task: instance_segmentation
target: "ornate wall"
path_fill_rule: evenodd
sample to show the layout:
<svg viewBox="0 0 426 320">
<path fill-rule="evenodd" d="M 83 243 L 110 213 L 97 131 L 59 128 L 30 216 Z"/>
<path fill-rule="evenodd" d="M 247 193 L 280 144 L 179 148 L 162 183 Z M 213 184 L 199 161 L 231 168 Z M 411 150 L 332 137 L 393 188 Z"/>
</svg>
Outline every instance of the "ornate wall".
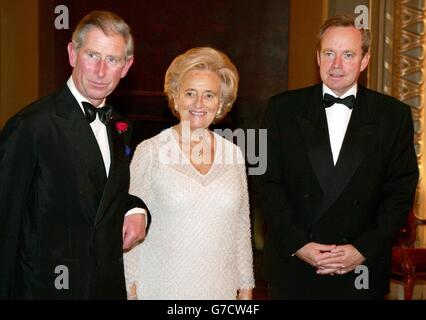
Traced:
<svg viewBox="0 0 426 320">
<path fill-rule="evenodd" d="M 418 217 L 426 218 L 425 210 L 426 206 L 426 181 L 424 177 L 426 161 L 425 156 L 425 88 L 426 90 L 425 79 L 426 70 L 425 67 L 425 28 L 426 18 L 425 5 L 424 1 L 416 1 L 400 0 L 395 2 L 394 27 L 392 89 L 393 95 L 411 106 L 414 123 L 415 133 L 415 146 L 418 159 L 420 174 L 420 178 L 417 190 L 415 206 L 414 205 L 415 213 Z M 426 229 L 419 229 L 418 236 L 418 246 L 426 246 Z"/>
<path fill-rule="evenodd" d="M 426 22 L 426 9 L 424 0 L 382 0 L 376 1 L 370 0 L 370 12 L 374 42 L 372 47 L 373 59 L 369 72 L 369 86 L 372 88 L 395 97 L 411 106 L 415 133 L 414 141 L 420 172 L 420 178 L 416 194 L 414 208 L 416 216 L 426 219 L 426 180 L 424 176 L 426 167 L 425 146 L 426 137 L 425 126 L 425 95 L 426 91 L 425 76 L 426 72 L 425 61 L 426 36 L 425 32 Z M 426 229 L 418 229 L 416 246 L 426 247 Z"/>
<path fill-rule="evenodd" d="M 426 219 L 426 180 L 425 176 L 426 164 L 426 157 L 425 106 L 426 102 L 425 98 L 426 88 L 425 80 L 426 68 L 425 64 L 426 30 L 426 8 L 424 0 L 370 0 L 370 18 L 373 35 L 372 58 L 369 69 L 369 86 L 372 88 L 395 97 L 411 106 L 415 133 L 414 141 L 420 172 L 420 178 L 416 193 L 414 208 L 415 214 L 422 219 Z M 390 299 L 403 299 L 403 290 L 402 283 L 391 281 Z M 426 282 L 416 284 L 413 299 L 426 299 Z M 417 232 L 416 247 L 426 247 L 426 228 L 419 227 Z"/>
</svg>

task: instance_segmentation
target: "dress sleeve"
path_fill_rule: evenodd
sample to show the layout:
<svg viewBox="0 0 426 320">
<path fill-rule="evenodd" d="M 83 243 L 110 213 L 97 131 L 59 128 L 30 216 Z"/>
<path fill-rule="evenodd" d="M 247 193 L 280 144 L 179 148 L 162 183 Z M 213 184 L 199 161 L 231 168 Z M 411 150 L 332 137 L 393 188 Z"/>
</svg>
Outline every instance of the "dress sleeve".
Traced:
<svg viewBox="0 0 426 320">
<path fill-rule="evenodd" d="M 151 168 L 152 156 L 151 143 L 149 140 L 145 140 L 137 146 L 133 157 L 130 166 L 130 182 L 129 193 L 136 196 L 145 201 L 149 198 L 150 194 L 151 174 Z"/>
<path fill-rule="evenodd" d="M 151 171 L 152 152 L 151 147 L 151 143 L 149 140 L 145 140 L 137 146 L 130 165 L 130 182 L 129 193 L 138 197 L 144 201 L 148 205 L 150 197 Z M 130 299 L 130 289 L 135 285 L 137 285 L 137 281 L 140 270 L 139 264 L 140 250 L 140 244 L 123 254 L 123 255 L 127 294 Z"/>
<path fill-rule="evenodd" d="M 253 261 L 253 253 L 251 239 L 250 214 L 247 181 L 244 159 L 239 149 L 238 151 L 238 156 L 239 160 L 237 166 L 238 166 L 241 189 L 240 210 L 238 218 L 237 252 L 239 279 L 239 289 L 249 289 L 254 288 Z"/>
</svg>

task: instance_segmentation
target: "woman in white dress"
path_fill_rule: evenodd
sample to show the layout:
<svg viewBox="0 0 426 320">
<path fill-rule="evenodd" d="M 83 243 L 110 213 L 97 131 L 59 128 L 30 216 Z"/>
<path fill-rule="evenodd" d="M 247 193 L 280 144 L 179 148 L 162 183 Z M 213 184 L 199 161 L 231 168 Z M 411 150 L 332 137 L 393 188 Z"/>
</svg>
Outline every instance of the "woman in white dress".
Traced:
<svg viewBox="0 0 426 320">
<path fill-rule="evenodd" d="M 219 135 L 209 130 L 210 124 L 223 118 L 231 108 L 237 96 L 238 72 L 227 56 L 221 52 L 208 47 L 192 49 L 174 59 L 166 73 L 164 86 L 172 111 L 180 120 L 179 124 L 138 145 L 131 163 L 131 173 L 130 192 L 144 200 L 153 216 L 146 240 L 124 255 L 126 281 L 129 299 L 251 299 L 254 282 L 248 195 L 244 158 L 239 148 Z"/>
</svg>

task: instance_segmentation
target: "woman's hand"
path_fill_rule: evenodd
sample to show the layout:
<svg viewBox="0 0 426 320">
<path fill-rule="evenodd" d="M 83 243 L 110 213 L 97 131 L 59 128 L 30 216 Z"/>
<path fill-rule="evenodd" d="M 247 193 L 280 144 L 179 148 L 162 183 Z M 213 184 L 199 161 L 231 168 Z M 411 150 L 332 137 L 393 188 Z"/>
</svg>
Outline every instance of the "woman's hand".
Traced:
<svg viewBox="0 0 426 320">
<path fill-rule="evenodd" d="M 237 300 L 252 300 L 252 289 L 239 289 L 237 295 Z"/>
<path fill-rule="evenodd" d="M 130 300 L 138 300 L 137 297 L 137 295 L 136 284 L 133 284 L 129 289 L 128 293 L 127 294 L 127 299 Z"/>
</svg>

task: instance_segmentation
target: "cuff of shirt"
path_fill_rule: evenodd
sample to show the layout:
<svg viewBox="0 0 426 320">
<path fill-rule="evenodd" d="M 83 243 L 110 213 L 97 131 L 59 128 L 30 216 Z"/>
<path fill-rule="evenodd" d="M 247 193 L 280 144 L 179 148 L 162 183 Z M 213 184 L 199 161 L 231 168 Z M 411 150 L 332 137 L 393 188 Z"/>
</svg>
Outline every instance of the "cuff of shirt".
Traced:
<svg viewBox="0 0 426 320">
<path fill-rule="evenodd" d="M 143 214 L 145 217 L 145 228 L 147 225 L 148 221 L 147 214 L 147 210 L 145 209 L 136 207 L 128 211 L 125 215 L 126 216 L 132 215 L 135 214 Z"/>
</svg>

